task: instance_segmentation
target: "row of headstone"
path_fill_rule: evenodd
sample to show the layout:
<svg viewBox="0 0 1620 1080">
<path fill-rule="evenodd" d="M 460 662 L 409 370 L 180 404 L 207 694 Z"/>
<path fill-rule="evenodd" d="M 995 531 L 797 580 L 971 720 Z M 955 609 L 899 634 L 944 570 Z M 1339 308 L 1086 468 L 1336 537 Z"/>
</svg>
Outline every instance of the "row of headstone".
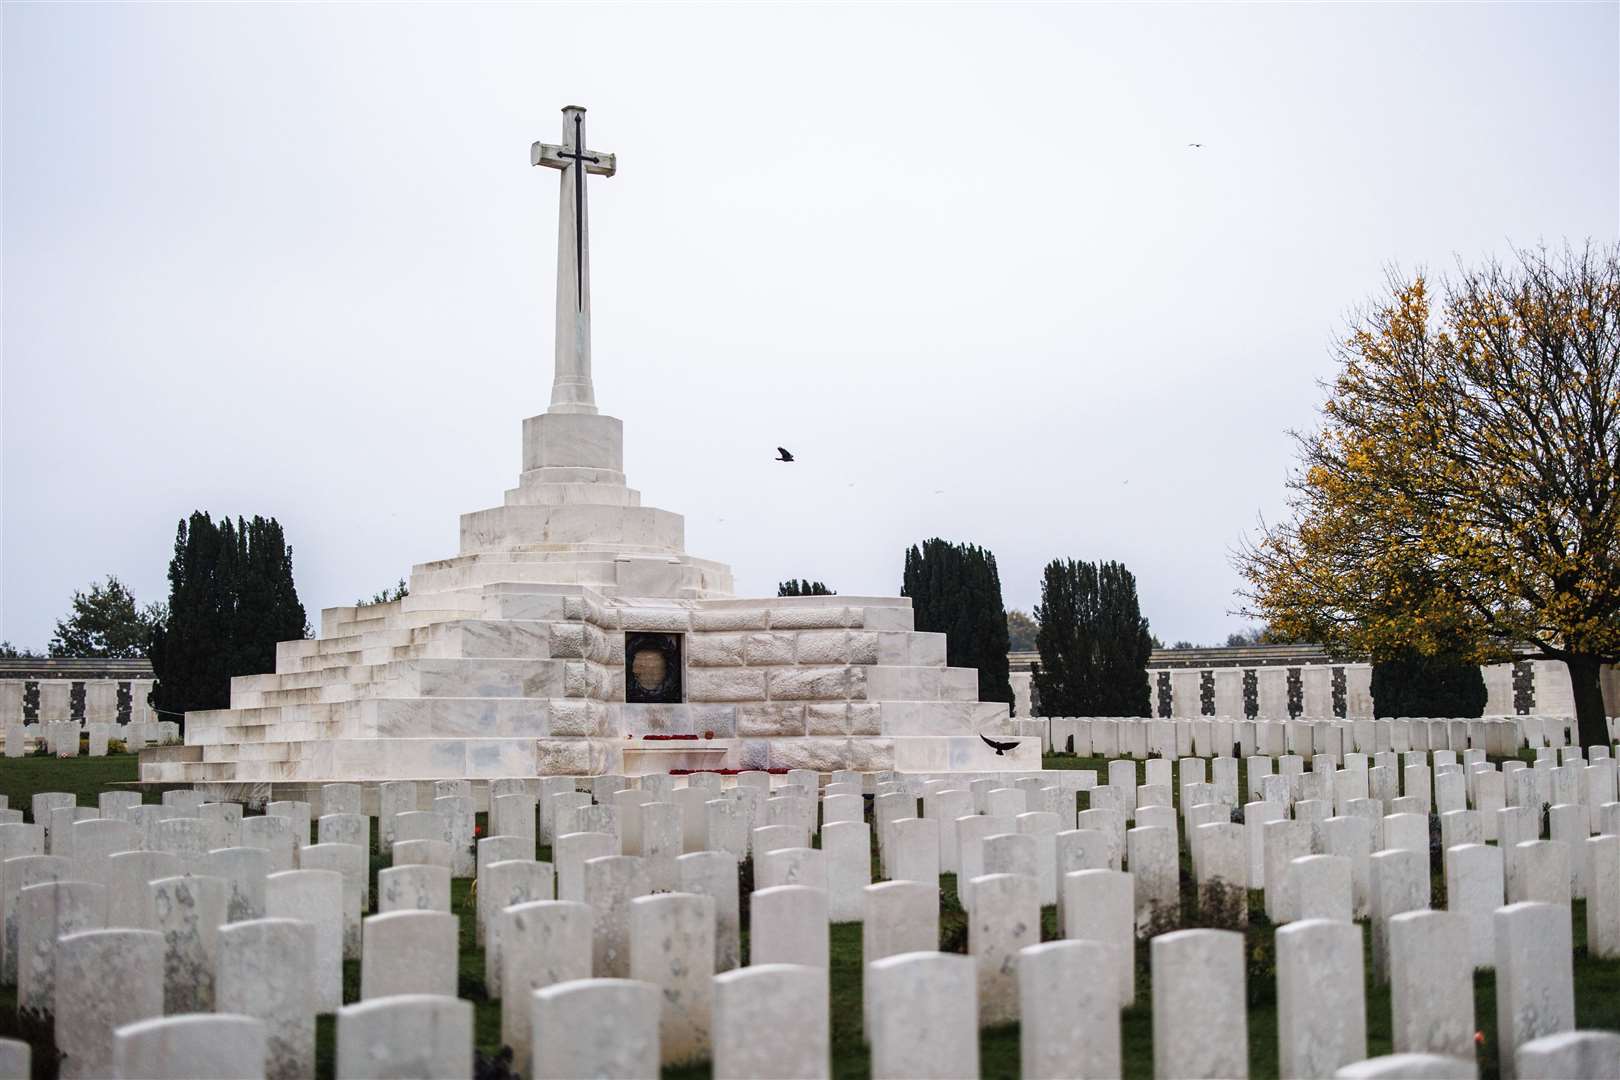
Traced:
<svg viewBox="0 0 1620 1080">
<path fill-rule="evenodd" d="M 1481 749 L 1494 756 L 1513 756 L 1526 745 L 1534 749 L 1567 747 L 1575 743 L 1575 720 L 1566 717 L 1519 716 L 1476 719 L 1330 719 L 1252 720 L 1211 717 L 1188 719 L 1038 717 L 1006 723 L 1008 733 L 1040 738 L 1046 752 L 1070 752 L 1083 756 L 1144 758 L 1239 756 L 1328 753 L 1339 756 L 1352 751 L 1368 754 L 1386 751 Z M 1610 719 L 1611 737 L 1620 737 L 1620 719 Z"/>
<path fill-rule="evenodd" d="M 179 724 L 171 721 L 131 722 L 127 724 L 92 722 L 82 725 L 75 721 L 45 721 L 27 726 L 17 719 L 0 725 L 0 739 L 3 739 L 5 757 L 20 757 L 42 745 L 55 757 L 105 756 L 113 743 L 121 743 L 127 752 L 138 752 L 150 745 L 167 745 L 180 742 Z"/>
<path fill-rule="evenodd" d="M 556 805 L 564 816 L 554 820 L 554 866 L 534 862 L 535 838 L 523 834 L 522 804 L 501 804 L 504 825 L 516 827 L 517 835 L 487 837 L 474 854 L 481 903 L 487 893 L 496 909 L 493 935 L 490 907 L 480 912 L 479 921 L 500 984 L 518 1016 L 508 1019 L 503 999 L 503 1026 L 522 1027 L 526 992 L 549 991 L 581 979 L 628 979 L 653 986 L 656 998 L 698 1001 L 704 996 L 689 980 L 726 971 L 723 908 L 736 903 L 738 853 L 707 849 L 674 855 L 676 892 L 654 896 L 650 870 L 658 845 L 649 841 L 648 824 L 664 816 L 661 785 L 647 789 L 619 787 L 612 778 L 596 789 L 605 802 L 588 801 L 591 813 L 576 799 Z M 1043 783 L 1043 776 L 1024 776 L 1010 788 L 984 777 L 964 789 L 952 789 L 945 780 L 879 779 L 874 807 L 877 832 L 887 850 L 883 866 L 893 873 L 936 875 L 932 884 L 903 879 L 861 889 L 865 934 L 873 941 L 902 938 L 914 925 L 930 925 L 917 911 L 902 910 L 897 928 L 871 912 L 866 898 L 874 893 L 901 894 L 889 902 L 896 906 L 907 890 L 931 900 L 934 935 L 922 944 L 937 943 L 938 867 L 926 857 L 928 848 L 940 855 L 939 817 L 916 817 L 919 793 L 925 809 L 965 803 L 978 811 L 955 818 L 959 874 L 967 879 L 964 896 L 978 897 L 969 922 L 969 949 L 977 1016 L 987 1024 L 1019 1018 L 1016 990 L 1024 947 L 1038 942 L 1044 843 L 1040 838 L 1051 836 L 1054 876 L 1060 871 L 1055 858 L 1060 842 L 1070 857 L 1108 859 L 1120 847 L 1107 842 L 1114 830 L 1113 814 L 1124 824 L 1123 808 L 1095 807 L 1079 812 L 1074 833 L 1092 836 L 1065 837 L 1056 830 L 1057 811 L 1026 809 L 1033 797 L 1041 805 L 1062 789 Z M 724 822 L 721 832 L 755 859 L 757 891 L 753 896 L 752 965 L 778 964 L 826 969 L 832 859 L 826 840 L 843 826 L 866 831 L 865 821 L 827 819 L 843 813 L 837 800 L 855 794 L 836 787 L 850 781 L 837 779 L 820 799 L 821 815 L 809 814 L 808 828 L 821 816 L 822 850 L 799 845 L 808 838 L 803 800 L 816 798 L 800 789 L 771 796 L 768 776 L 764 785 L 740 784 L 717 799 L 704 798 L 703 823 Z M 1115 867 L 1063 871 L 1066 934 L 1097 933 L 1108 954 L 1118 958 L 1138 931 L 1157 927 L 1156 918 L 1141 919 L 1143 895 L 1153 906 L 1174 900 L 1178 841 L 1176 810 L 1148 801 L 1134 807 L 1124 849 L 1132 872 L 1124 875 Z M 301 947 L 262 952 L 295 958 L 309 985 L 300 989 L 298 1010 L 336 1008 L 336 984 L 324 985 L 331 974 L 339 971 L 349 910 L 342 871 L 300 870 L 265 875 L 267 922 L 289 922 L 300 928 L 293 936 L 310 940 L 308 955 Z M 455 938 L 445 932 L 452 917 L 421 902 L 408 910 L 391 910 L 364 920 L 362 936 L 378 944 L 362 950 L 362 986 L 371 986 L 377 997 L 442 990 L 454 972 Z M 447 908 L 452 856 L 445 856 L 445 865 L 412 863 L 398 856 L 414 854 L 409 844 L 452 845 L 450 821 L 464 810 L 463 804 L 454 800 L 441 811 L 402 811 L 396 815 L 395 866 L 383 873 L 420 878 L 414 887 L 404 880 L 396 891 L 379 876 L 379 893 L 396 892 L 432 903 L 442 894 Z M 1223 822 L 1189 824 L 1201 838 L 1193 848 L 1202 890 L 1208 879 L 1239 875 L 1248 869 L 1248 851 L 1235 860 L 1217 832 Z M 1393 867 L 1388 874 L 1376 874 L 1378 894 L 1393 898 L 1376 909 L 1387 917 L 1391 942 L 1398 931 L 1402 882 L 1413 875 L 1395 873 L 1414 853 L 1399 849 L 1377 853 Z M 1198 806 L 1217 805 L 1222 785 L 1203 782 L 1202 763 L 1182 762 L 1182 804 L 1190 818 L 1199 816 Z M 192 894 L 174 907 L 216 912 L 230 905 L 224 890 L 193 883 Z M 290 1012 L 280 1018 L 270 1044 L 303 1046 L 301 1033 L 313 1020 Z M 701 1044 L 693 1011 L 673 1019 L 675 1054 L 698 1054 L 690 1047 Z M 280 803 L 269 817 L 295 823 L 309 838 L 309 806 L 299 803 Z M 55 817 L 74 808 L 45 802 L 34 809 L 67 824 L 64 834 L 72 835 L 91 823 Z M 555 986 L 522 982 L 549 957 L 557 959 Z M 1149 768 L 1147 785 L 1134 785 L 1136 765 L 1129 766 L 1133 801 L 1140 801 L 1141 788 L 1165 787 L 1160 769 Z M 165 804 L 202 812 L 201 795 L 173 791 Z M 1092 799 L 1121 798 L 1124 778 L 1122 769 L 1119 783 L 1092 788 Z M 574 945 L 573 978 L 562 961 L 557 943 L 565 939 Z M 766 823 L 738 832 L 756 801 Z M 291 979 L 260 971 L 259 982 L 274 986 Z M 216 960 L 215 1008 L 221 1008 L 219 984 L 227 980 Z M 401 949 L 399 941 L 433 942 L 421 950 Z M 335 791 L 329 805 L 340 808 L 351 793 Z M 661 1047 L 667 1020 L 660 1006 L 657 1030 Z M 644 846 L 640 855 L 624 850 L 633 836 Z M 494 800 L 528 793 L 491 790 Z M 325 844 L 300 846 L 294 854 L 302 857 Z M 1427 905 L 1427 861 L 1423 860 L 1423 906 Z M 421 825 L 431 825 L 435 838 L 416 836 Z M 291 835 L 295 826 L 277 824 L 271 832 Z M 581 823 L 602 827 L 604 831 L 572 831 Z M 564 896 L 565 880 L 578 890 L 578 898 Z M 85 902 L 84 889 L 61 890 Z M 1126 1000 L 1123 974 L 1117 986 L 1121 1002 Z M 705 782 L 696 786 L 704 797 L 714 793 Z M 468 796 L 448 793 L 435 799 L 460 800 Z M 578 945 L 588 943 L 588 969 Z M 871 959 L 884 950 L 877 944 L 867 950 Z M 873 1030 L 874 1066 L 880 1036 Z M 879 1002 L 883 992 L 874 987 L 870 1000 Z M 342 819 L 340 813 L 321 815 L 322 828 L 327 818 Z M 527 816 L 539 826 L 539 807 Z M 692 956 L 708 956 L 707 969 Z M 199 932 L 178 935 L 189 943 Z M 1325 920 L 1295 918 L 1300 925 Z M 884 1018 L 879 1015 L 872 1026 L 881 1030 Z M 211 891 L 218 895 L 211 904 L 203 894 Z M 670 991 L 670 980 L 687 980 Z M 1296 884 L 1296 894 L 1314 895 Z M 1309 859 L 1289 860 L 1291 868 Z M 712 1048 L 717 1063 L 723 1051 Z M 70 903 L 66 915 L 80 910 Z"/>
</svg>

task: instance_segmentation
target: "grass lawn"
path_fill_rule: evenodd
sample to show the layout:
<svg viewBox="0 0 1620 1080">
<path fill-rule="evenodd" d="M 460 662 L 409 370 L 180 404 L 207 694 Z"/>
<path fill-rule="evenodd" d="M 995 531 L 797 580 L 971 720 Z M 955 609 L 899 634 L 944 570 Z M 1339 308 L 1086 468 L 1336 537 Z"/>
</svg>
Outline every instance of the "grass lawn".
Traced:
<svg viewBox="0 0 1620 1080">
<path fill-rule="evenodd" d="M 831 927 L 830 976 L 833 1071 L 836 1077 L 863 1078 L 869 1074 L 868 1052 L 862 1040 L 861 928 L 857 923 Z M 34 791 L 73 791 L 81 803 L 93 805 L 97 794 L 108 785 L 135 779 L 135 757 L 124 755 L 102 759 L 0 759 L 0 793 L 8 796 L 12 807 L 26 809 Z M 1246 940 L 1250 1073 L 1259 1080 L 1278 1076 L 1274 930 L 1264 919 L 1258 893 L 1252 893 Z M 483 980 L 483 953 L 474 943 L 475 908 L 470 881 L 456 880 L 452 889 L 452 905 L 461 922 L 460 996 L 474 1003 L 479 1077 L 500 1078 L 500 1003 L 490 999 Z M 1588 956 L 1585 946 L 1584 903 L 1576 902 L 1573 915 L 1577 1026 L 1620 1030 L 1620 961 L 1600 961 Z M 1130 1078 L 1152 1076 L 1151 975 L 1148 944 L 1137 946 L 1137 1005 L 1125 1010 L 1122 1019 L 1124 1074 Z M 50 1030 L 18 1021 L 13 990 L 0 990 L 0 1037 L 24 1037 L 35 1045 L 36 1078 L 56 1076 Z M 1016 1077 L 1019 1072 L 1019 1032 L 1016 1024 L 980 1032 L 981 1074 L 986 1077 Z M 1481 1077 L 1498 1076 L 1493 975 L 1486 970 L 1475 977 L 1476 1025 L 1484 1035 L 1478 1055 Z M 1392 1051 L 1389 989 L 1370 984 L 1370 933 L 1363 924 L 1368 960 L 1365 965 L 1369 1056 Z M 941 883 L 941 949 L 966 952 L 966 920 L 956 896 L 954 876 L 945 874 Z M 334 1076 L 335 1022 L 330 1016 L 320 1018 L 317 1035 L 317 1075 L 324 1079 Z M 1182 878 L 1182 926 L 1206 925 L 1184 856 Z M 1044 763 L 1046 768 L 1091 768 L 1106 776 L 1106 761 L 1049 754 Z M 358 1000 L 359 963 L 345 962 L 344 1001 Z M 707 1063 L 664 1071 L 670 1079 L 708 1077 Z M 1043 910 L 1043 941 L 1056 939 L 1055 910 Z M 388 864 L 375 854 L 370 864 L 376 901 L 375 874 Z M 747 898 L 743 902 L 743 951 L 747 956 Z M 1247 777 L 1240 761 L 1240 792 L 1246 797 Z M 546 861 L 551 853 L 542 846 L 536 855 Z"/>
</svg>

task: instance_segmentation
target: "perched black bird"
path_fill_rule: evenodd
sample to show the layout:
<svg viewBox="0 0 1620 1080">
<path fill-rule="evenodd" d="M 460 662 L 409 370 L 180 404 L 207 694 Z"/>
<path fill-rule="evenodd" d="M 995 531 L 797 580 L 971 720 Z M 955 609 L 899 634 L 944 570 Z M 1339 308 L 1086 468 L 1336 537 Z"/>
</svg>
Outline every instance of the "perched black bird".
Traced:
<svg viewBox="0 0 1620 1080">
<path fill-rule="evenodd" d="M 785 448 L 778 446 L 778 456 L 775 460 L 783 462 L 793 462 L 795 459 L 793 454 Z"/>
<path fill-rule="evenodd" d="M 1000 742 L 992 740 L 981 734 L 981 739 L 989 746 L 995 750 L 997 756 L 1004 756 L 1005 750 L 1014 749 L 1018 745 L 1018 741 Z"/>
</svg>

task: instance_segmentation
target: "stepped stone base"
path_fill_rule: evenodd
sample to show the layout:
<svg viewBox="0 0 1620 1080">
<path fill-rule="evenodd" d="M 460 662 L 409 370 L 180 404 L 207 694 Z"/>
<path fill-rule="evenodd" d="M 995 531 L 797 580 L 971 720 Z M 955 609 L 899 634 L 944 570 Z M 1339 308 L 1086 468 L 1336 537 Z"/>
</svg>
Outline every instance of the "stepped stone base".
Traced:
<svg viewBox="0 0 1620 1080">
<path fill-rule="evenodd" d="M 275 672 L 232 679 L 231 708 L 187 714 L 184 754 L 150 754 L 141 763 L 142 782 L 242 785 L 648 773 L 684 769 L 842 769 L 940 772 L 1039 769 L 1039 739 L 1027 738 L 999 757 L 978 735 L 1009 735 L 1009 705 L 979 702 L 977 672 L 947 666 L 944 635 L 915 632 L 909 599 L 830 596 L 738 600 L 726 565 L 686 554 L 681 515 L 643 506 L 622 472 L 622 426 L 612 417 L 555 411 L 525 422 L 523 471 L 501 506 L 462 516 L 460 554 L 413 568 L 408 596 L 398 602 L 323 610 L 320 638 L 278 644 Z M 626 690 L 627 634 L 679 635 L 679 689 L 666 704 L 630 703 Z"/>
</svg>

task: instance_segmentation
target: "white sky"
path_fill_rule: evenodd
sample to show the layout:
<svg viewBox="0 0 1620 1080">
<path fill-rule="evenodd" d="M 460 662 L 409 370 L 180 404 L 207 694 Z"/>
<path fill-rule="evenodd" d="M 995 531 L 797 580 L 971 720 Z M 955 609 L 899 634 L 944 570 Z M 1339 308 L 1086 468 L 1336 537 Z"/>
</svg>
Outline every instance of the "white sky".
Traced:
<svg viewBox="0 0 1620 1080">
<path fill-rule="evenodd" d="M 519 472 L 520 421 L 548 404 L 557 174 L 527 165 L 532 140 L 558 141 L 561 105 L 586 104 L 590 147 L 619 154 L 619 176 L 591 181 L 597 402 L 626 423 L 626 470 L 646 503 L 686 514 L 688 551 L 732 564 L 740 594 L 772 594 L 779 578 L 819 577 L 844 593 L 896 593 L 903 547 L 936 534 L 994 550 L 1010 608 L 1036 602 L 1041 568 L 1053 556 L 1121 559 L 1136 573 L 1152 628 L 1165 640 L 1217 641 L 1239 626 L 1229 554 L 1260 513 L 1276 517 L 1291 456 L 1285 429 L 1310 424 L 1345 315 L 1380 286 L 1385 265 L 1445 267 L 1534 243 L 1620 234 L 1620 6 L 1529 5 L 875 7 L 5 6 L 3 17 L 3 639 L 42 648 L 75 589 L 115 572 L 145 601 L 164 599 L 175 522 L 193 509 L 281 518 L 309 615 L 389 585 L 416 564 L 456 553 L 458 513 L 496 505 Z M 792 467 L 769 461 L 778 443 L 800 455 Z"/>
</svg>

